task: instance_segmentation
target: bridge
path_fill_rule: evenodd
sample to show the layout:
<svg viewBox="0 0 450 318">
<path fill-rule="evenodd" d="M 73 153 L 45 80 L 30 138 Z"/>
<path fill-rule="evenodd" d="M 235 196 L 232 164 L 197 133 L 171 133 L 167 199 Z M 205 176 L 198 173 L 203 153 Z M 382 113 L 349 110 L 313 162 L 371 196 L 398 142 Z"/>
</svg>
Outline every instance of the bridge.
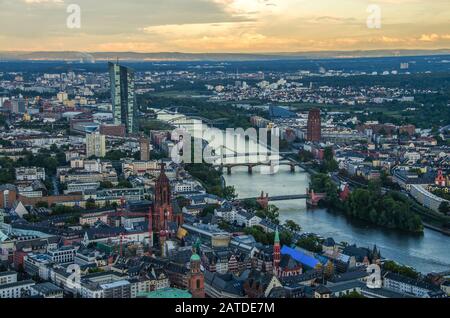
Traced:
<svg viewBox="0 0 450 318">
<path fill-rule="evenodd" d="M 190 121 L 191 120 L 197 120 L 207 124 L 211 126 L 214 126 L 228 121 L 229 119 L 225 118 L 221 118 L 213 120 L 205 118 L 206 117 L 196 116 L 192 116 L 192 115 L 187 118 L 184 114 L 180 114 L 180 116 L 169 120 L 167 122 L 173 125 L 187 126 L 188 125 L 193 125 L 197 124 Z M 184 120 L 181 122 L 179 121 Z"/>
<path fill-rule="evenodd" d="M 319 202 L 326 198 L 326 193 L 316 193 L 312 190 L 307 189 L 305 194 L 297 194 L 285 195 L 271 196 L 263 191 L 259 197 L 238 199 L 234 202 L 238 202 L 246 200 L 256 200 L 259 205 L 264 209 L 265 209 L 269 206 L 269 202 L 278 201 L 301 200 L 306 200 L 307 206 L 311 208 L 314 208 L 318 206 Z"/>
<path fill-rule="evenodd" d="M 311 175 L 317 174 L 317 172 L 313 169 L 307 165 L 287 156 L 288 155 L 292 154 L 292 152 L 281 152 L 277 154 L 280 156 L 281 160 L 277 162 L 273 160 L 267 161 L 269 156 L 268 154 L 265 161 L 255 162 L 246 162 L 238 163 L 240 162 L 232 163 L 222 163 L 217 165 L 222 172 L 225 167 L 227 170 L 227 174 L 230 175 L 233 167 L 248 167 L 248 173 L 251 174 L 253 173 L 253 168 L 260 166 L 272 167 L 273 169 L 277 166 L 289 166 L 292 173 L 296 173 L 296 167 L 300 168 Z M 235 156 L 231 155 L 229 156 L 225 156 L 225 158 L 240 158 Z M 255 156 L 257 155 L 261 156 L 261 154 L 250 154 L 245 155 Z M 219 155 L 217 159 L 222 158 Z"/>
<path fill-rule="evenodd" d="M 227 174 L 231 176 L 232 170 L 232 168 L 237 167 L 247 167 L 248 169 L 248 173 L 252 175 L 254 167 L 263 166 L 270 167 L 272 172 L 275 172 L 275 167 L 278 166 L 289 166 L 292 173 L 296 173 L 296 168 L 298 164 L 291 162 L 278 162 L 274 163 L 271 161 L 267 162 L 249 163 L 240 163 L 224 164 L 220 164 L 219 168 L 221 172 L 225 167 L 227 170 Z"/>
<path fill-rule="evenodd" d="M 280 201 L 297 200 L 301 200 L 310 198 L 310 195 L 308 194 L 298 194 L 294 195 L 272 196 L 268 197 L 268 201 Z M 255 200 L 262 199 L 259 197 L 254 197 L 252 198 L 248 198 L 238 199 L 241 200 Z"/>
</svg>

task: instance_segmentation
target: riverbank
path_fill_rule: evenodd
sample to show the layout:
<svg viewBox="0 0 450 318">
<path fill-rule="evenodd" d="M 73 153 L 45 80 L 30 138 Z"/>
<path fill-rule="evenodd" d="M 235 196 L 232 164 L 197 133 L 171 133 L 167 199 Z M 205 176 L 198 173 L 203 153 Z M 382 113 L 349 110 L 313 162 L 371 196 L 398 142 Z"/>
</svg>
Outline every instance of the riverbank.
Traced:
<svg viewBox="0 0 450 318">
<path fill-rule="evenodd" d="M 280 201 L 275 204 L 279 207 L 280 220 L 282 224 L 287 220 L 292 220 L 301 226 L 303 232 L 315 233 L 323 237 L 333 237 L 336 242 L 344 241 L 349 243 L 364 247 L 372 248 L 375 243 L 381 251 L 382 257 L 393 260 L 401 264 L 406 264 L 423 273 L 440 272 L 450 269 L 450 255 L 448 251 L 449 237 L 442 233 L 425 227 L 423 235 L 413 235 L 370 225 L 366 223 L 348 219 L 342 213 L 335 213 L 326 209 L 308 210 L 305 200 L 292 200 L 290 201 Z M 256 172 L 252 175 L 248 175 L 246 168 L 234 168 L 232 175 L 224 175 L 227 186 L 234 186 L 239 197 L 256 197 L 263 191 L 275 196 L 280 195 L 288 195 L 305 192 L 310 182 L 310 176 L 306 174 L 292 174 L 287 167 L 280 167 L 279 173 L 272 175 L 263 175 Z"/>
<path fill-rule="evenodd" d="M 340 195 L 338 186 L 336 186 L 331 177 L 325 174 L 318 174 L 311 177 L 311 188 L 317 193 L 325 193 L 326 197 L 320 202 L 327 208 L 332 209 L 349 217 L 368 222 L 376 226 L 381 226 L 393 230 L 407 231 L 413 233 L 423 233 L 423 228 L 422 221 L 419 216 L 410 210 L 410 206 L 401 196 L 394 192 L 383 193 L 379 184 L 370 182 L 367 189 L 358 188 L 350 192 L 347 197 L 343 199 Z"/>
<path fill-rule="evenodd" d="M 425 222 L 422 222 L 424 227 L 441 233 L 445 235 L 450 236 L 450 230 L 444 229 L 440 227 L 435 226 Z"/>
</svg>

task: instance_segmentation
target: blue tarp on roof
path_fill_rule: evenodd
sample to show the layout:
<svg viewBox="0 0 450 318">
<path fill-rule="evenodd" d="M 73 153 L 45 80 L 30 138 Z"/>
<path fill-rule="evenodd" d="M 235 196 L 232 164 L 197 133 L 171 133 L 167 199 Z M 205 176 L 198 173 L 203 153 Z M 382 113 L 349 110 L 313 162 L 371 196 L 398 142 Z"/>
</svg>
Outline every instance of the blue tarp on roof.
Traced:
<svg viewBox="0 0 450 318">
<path fill-rule="evenodd" d="M 307 266 L 311 268 L 315 268 L 315 267 L 319 262 L 318 260 L 313 257 L 309 256 L 298 250 L 294 249 L 291 248 L 287 246 L 283 246 L 281 250 L 281 254 L 285 254 L 289 255 L 294 259 L 302 264 Z"/>
</svg>

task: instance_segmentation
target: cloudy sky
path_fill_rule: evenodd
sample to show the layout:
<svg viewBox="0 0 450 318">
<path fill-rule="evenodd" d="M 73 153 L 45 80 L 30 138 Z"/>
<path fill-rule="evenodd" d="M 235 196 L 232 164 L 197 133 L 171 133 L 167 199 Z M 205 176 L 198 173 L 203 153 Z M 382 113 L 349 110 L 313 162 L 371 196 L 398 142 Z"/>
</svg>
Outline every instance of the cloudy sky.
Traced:
<svg viewBox="0 0 450 318">
<path fill-rule="evenodd" d="M 22 50 L 29 51 L 43 50 L 48 51 L 125 51 L 148 52 L 279 52 L 370 49 L 425 49 L 450 48 L 450 0 L 125 0 L 0 0 L 0 51 Z M 67 20 L 70 14 L 66 10 L 70 4 L 77 4 L 81 10 L 81 28 L 67 28 Z M 381 28 L 371 28 L 367 27 L 367 19 L 371 14 L 368 10 L 370 4 L 376 4 L 381 10 Z"/>
</svg>

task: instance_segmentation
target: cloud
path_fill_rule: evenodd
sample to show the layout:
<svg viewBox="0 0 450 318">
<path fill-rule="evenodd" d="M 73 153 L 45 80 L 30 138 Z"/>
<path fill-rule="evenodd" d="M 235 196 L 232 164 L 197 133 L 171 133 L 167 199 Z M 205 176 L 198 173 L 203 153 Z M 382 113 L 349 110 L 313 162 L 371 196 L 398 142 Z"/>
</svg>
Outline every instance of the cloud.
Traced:
<svg viewBox="0 0 450 318">
<path fill-rule="evenodd" d="M 442 37 L 439 35 L 434 33 L 432 34 L 422 34 L 419 40 L 421 41 L 428 42 L 434 42 L 440 39 Z"/>
<path fill-rule="evenodd" d="M 224 0 L 122 0 L 0 0 L 0 20 L 2 24 L 2 38 L 0 50 L 86 50 L 153 51 L 219 52 L 224 51 L 266 52 L 311 50 L 397 48 L 431 48 L 448 47 L 450 36 L 448 29 L 450 10 L 447 0 L 339 0 Z M 370 2 L 382 5 L 382 28 L 378 30 L 367 29 L 367 6 Z M 65 6 L 76 2 L 81 8 L 81 29 L 67 29 L 66 24 L 67 14 Z"/>
<path fill-rule="evenodd" d="M 45 3 L 45 4 L 49 3 L 53 3 L 60 4 L 64 3 L 64 0 L 22 0 L 27 4 L 41 4 Z"/>
</svg>

